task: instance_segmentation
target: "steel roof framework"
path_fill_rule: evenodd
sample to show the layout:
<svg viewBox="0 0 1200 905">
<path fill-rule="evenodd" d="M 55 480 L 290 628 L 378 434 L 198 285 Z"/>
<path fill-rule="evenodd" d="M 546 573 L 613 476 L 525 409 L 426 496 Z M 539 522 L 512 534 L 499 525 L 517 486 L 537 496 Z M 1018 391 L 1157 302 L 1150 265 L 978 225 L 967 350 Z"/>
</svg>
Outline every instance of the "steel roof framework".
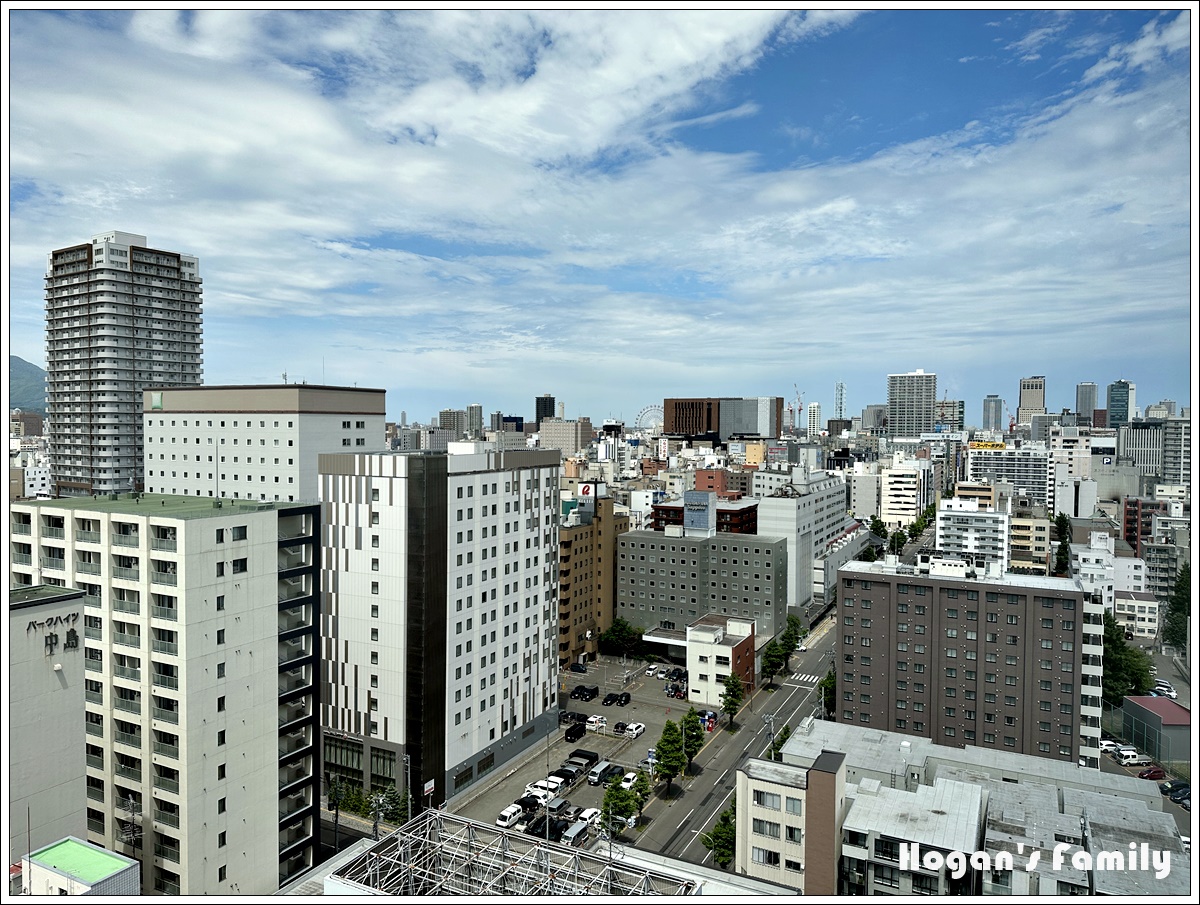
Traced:
<svg viewBox="0 0 1200 905">
<path fill-rule="evenodd" d="M 566 896 L 571 895 L 695 895 L 695 881 L 603 857 L 601 853 L 592 853 L 511 832 L 434 809 L 424 812 L 335 873 L 339 880 L 378 894 L 423 896 L 444 895 Z"/>
</svg>

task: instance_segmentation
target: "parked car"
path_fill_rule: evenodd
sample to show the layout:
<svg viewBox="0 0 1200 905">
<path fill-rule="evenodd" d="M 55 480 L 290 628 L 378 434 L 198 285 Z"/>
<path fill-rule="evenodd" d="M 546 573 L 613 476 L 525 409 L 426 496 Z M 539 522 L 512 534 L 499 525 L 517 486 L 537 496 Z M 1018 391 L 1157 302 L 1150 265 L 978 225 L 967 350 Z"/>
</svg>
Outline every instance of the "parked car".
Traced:
<svg viewBox="0 0 1200 905">
<path fill-rule="evenodd" d="M 1158 687 L 1156 690 L 1160 696 L 1165 696 L 1171 699 L 1177 699 L 1178 695 L 1175 689 L 1170 687 Z"/>
<path fill-rule="evenodd" d="M 598 825 L 601 817 L 601 809 L 593 807 L 585 809 L 579 814 L 577 819 L 587 822 L 590 826 L 594 826 Z"/>
<path fill-rule="evenodd" d="M 571 699 L 582 699 L 587 686 L 579 684 L 571 691 L 570 696 Z"/>
<path fill-rule="evenodd" d="M 623 777 L 620 783 L 620 788 L 625 789 L 632 789 L 637 780 L 638 774 L 635 772 L 627 772 Z"/>
<path fill-rule="evenodd" d="M 645 724 L 638 722 L 634 722 L 625 727 L 624 732 L 625 736 L 631 739 L 635 739 L 641 736 L 646 730 Z"/>
<path fill-rule="evenodd" d="M 617 706 L 624 706 L 628 705 L 631 701 L 631 694 L 628 692 L 622 692 L 619 696 L 617 702 Z"/>
<path fill-rule="evenodd" d="M 1185 784 L 1170 792 L 1169 797 L 1172 802 L 1178 803 L 1186 798 L 1190 798 L 1190 784 Z"/>
<path fill-rule="evenodd" d="M 570 759 L 579 761 L 584 764 L 585 769 L 589 769 L 600 761 L 600 757 L 598 753 L 584 749 L 574 749 L 570 754 Z"/>
<path fill-rule="evenodd" d="M 626 723 L 618 721 L 618 722 L 614 724 L 613 731 L 615 735 L 621 735 L 625 733 Z"/>
<path fill-rule="evenodd" d="M 651 677 L 655 676 L 658 670 L 657 664 L 650 664 L 647 668 L 645 672 L 645 677 Z"/>
<path fill-rule="evenodd" d="M 1101 753 L 1112 753 L 1118 747 L 1116 742 L 1110 739 L 1101 739 L 1099 746 Z"/>
<path fill-rule="evenodd" d="M 1151 766 L 1139 772 L 1139 778 L 1153 780 L 1163 780 L 1166 776 L 1165 770 L 1158 766 Z"/>
<path fill-rule="evenodd" d="M 574 723 L 566 729 L 564 736 L 564 740 L 569 743 L 575 742 L 582 738 L 586 732 L 586 725 L 581 723 Z"/>
<path fill-rule="evenodd" d="M 618 699 L 618 693 L 609 692 L 604 698 L 602 702 L 602 706 L 610 706 L 616 703 Z"/>
<path fill-rule="evenodd" d="M 1168 795 L 1181 788 L 1189 785 L 1188 781 L 1180 779 L 1173 779 L 1162 782 L 1159 785 L 1160 792 L 1164 795 Z"/>
<path fill-rule="evenodd" d="M 676 667 L 670 672 L 669 676 L 669 680 L 673 682 L 678 682 L 681 678 L 684 671 L 680 668 Z"/>
<path fill-rule="evenodd" d="M 582 690 L 582 694 L 580 696 L 580 700 L 585 701 L 591 701 L 599 695 L 599 686 L 595 685 L 590 686 L 581 686 Z"/>
<path fill-rule="evenodd" d="M 545 802 L 543 799 L 532 795 L 524 795 L 513 803 L 527 812 L 531 813 L 540 809 Z"/>
<path fill-rule="evenodd" d="M 597 731 L 607 725 L 607 718 L 601 715 L 594 715 L 588 718 L 586 725 L 587 730 L 592 731 Z"/>
<path fill-rule="evenodd" d="M 580 673 L 586 674 L 588 668 L 584 665 L 579 663 L 572 663 L 569 668 L 571 672 Z"/>
</svg>

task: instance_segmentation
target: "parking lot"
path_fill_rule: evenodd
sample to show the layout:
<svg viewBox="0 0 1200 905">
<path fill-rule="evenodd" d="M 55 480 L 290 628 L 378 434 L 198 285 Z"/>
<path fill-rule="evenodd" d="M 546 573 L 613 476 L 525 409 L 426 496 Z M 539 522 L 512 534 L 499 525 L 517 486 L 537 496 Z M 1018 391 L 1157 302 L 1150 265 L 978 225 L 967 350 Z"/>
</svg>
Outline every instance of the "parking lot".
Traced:
<svg viewBox="0 0 1200 905">
<path fill-rule="evenodd" d="M 480 788 L 454 807 L 455 813 L 492 824 L 503 809 L 521 797 L 526 784 L 542 779 L 568 759 L 574 749 L 588 750 L 626 770 L 634 770 L 657 743 L 667 719 L 678 721 L 692 706 L 686 701 L 666 697 L 663 680 L 645 677 L 643 667 L 625 669 L 618 664 L 602 663 L 592 665 L 587 674 L 564 672 L 560 678 L 560 700 L 563 710 L 580 714 L 584 717 L 603 716 L 608 724 L 597 730 L 586 730 L 578 741 L 566 742 L 564 735 L 569 723 L 564 723 L 540 744 L 505 766 L 496 778 L 480 784 Z M 589 785 L 585 777 L 562 794 L 573 806 L 601 808 L 605 788 Z M 613 730 L 617 722 L 645 724 L 646 731 L 636 740 L 616 735 Z M 599 696 L 590 701 L 570 700 L 569 695 L 576 685 L 599 685 Z M 602 704 L 606 694 L 629 692 L 629 704 Z M 595 845 L 594 833 L 590 844 Z"/>
</svg>

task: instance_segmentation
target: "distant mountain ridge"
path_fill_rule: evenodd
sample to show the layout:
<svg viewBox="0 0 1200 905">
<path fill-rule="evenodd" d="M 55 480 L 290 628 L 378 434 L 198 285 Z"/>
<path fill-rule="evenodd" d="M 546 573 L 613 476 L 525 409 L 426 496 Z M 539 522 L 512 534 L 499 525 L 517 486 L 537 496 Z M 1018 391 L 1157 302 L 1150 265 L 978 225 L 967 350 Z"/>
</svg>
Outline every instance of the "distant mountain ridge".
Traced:
<svg viewBox="0 0 1200 905">
<path fill-rule="evenodd" d="M 16 356 L 10 355 L 9 407 L 45 415 L 46 409 L 46 374 L 45 370 Z"/>
</svg>

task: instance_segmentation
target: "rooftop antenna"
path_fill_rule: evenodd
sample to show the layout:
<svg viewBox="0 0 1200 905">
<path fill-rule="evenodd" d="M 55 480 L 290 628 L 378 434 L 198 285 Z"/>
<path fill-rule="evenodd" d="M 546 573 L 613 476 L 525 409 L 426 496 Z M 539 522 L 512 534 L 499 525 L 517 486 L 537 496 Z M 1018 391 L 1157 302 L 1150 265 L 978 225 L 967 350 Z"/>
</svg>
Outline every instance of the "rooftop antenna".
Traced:
<svg viewBox="0 0 1200 905">
<path fill-rule="evenodd" d="M 281 376 L 284 384 L 287 384 L 287 373 L 288 372 L 284 371 Z"/>
</svg>

